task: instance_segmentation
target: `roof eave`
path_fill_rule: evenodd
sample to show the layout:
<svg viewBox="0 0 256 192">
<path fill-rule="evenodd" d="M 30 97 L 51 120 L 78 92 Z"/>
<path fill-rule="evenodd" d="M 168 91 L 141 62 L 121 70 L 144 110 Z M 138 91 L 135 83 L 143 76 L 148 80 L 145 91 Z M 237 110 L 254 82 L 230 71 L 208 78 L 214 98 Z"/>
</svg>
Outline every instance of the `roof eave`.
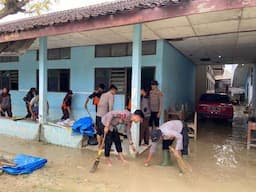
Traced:
<svg viewBox="0 0 256 192">
<path fill-rule="evenodd" d="M 236 9 L 253 6 L 256 6 L 256 0 L 251 0 L 246 3 L 242 0 L 233 0 L 232 2 L 229 0 L 216 0 L 212 1 L 199 0 L 195 1 L 188 1 L 180 4 L 157 7 L 145 9 L 136 9 L 131 11 L 127 11 L 113 15 L 98 16 L 94 18 L 90 18 L 86 20 L 71 22 L 55 25 L 50 25 L 45 27 L 37 28 L 33 28 L 29 30 L 14 32 L 12 33 L 0 34 L 0 42 L 5 42 L 26 39 L 65 34 L 86 31 L 102 29 L 106 28 L 123 26 L 165 19 L 176 17 L 202 13 L 219 11 L 232 9 Z"/>
</svg>

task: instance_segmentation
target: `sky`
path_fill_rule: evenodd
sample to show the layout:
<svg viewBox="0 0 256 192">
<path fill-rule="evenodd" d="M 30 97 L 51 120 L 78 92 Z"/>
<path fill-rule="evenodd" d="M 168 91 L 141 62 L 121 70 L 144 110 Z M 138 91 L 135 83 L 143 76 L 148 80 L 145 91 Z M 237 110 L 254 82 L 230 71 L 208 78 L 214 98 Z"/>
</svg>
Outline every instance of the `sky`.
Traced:
<svg viewBox="0 0 256 192">
<path fill-rule="evenodd" d="M 230 73 L 234 73 L 235 67 L 236 69 L 237 64 L 234 64 L 230 65 L 232 64 L 229 64 L 225 65 L 225 70 L 229 71 Z"/>
<path fill-rule="evenodd" d="M 50 6 L 50 10 L 47 12 L 52 12 L 64 10 L 81 7 L 91 5 L 106 2 L 110 2 L 114 0 L 56 0 L 56 3 L 52 3 L 54 4 Z M 7 22 L 19 19 L 26 17 L 30 17 L 32 15 L 27 14 L 25 15 L 21 13 L 13 15 L 9 16 L 8 16 L 0 20 L 0 24 L 1 23 Z"/>
</svg>

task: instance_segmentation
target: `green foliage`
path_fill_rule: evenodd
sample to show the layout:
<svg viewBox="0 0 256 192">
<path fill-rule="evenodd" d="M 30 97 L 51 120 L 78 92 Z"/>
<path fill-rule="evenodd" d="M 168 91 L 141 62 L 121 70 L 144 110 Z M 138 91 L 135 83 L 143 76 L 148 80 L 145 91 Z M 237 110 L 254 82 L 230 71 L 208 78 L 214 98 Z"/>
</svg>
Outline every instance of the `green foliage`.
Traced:
<svg viewBox="0 0 256 192">
<path fill-rule="evenodd" d="M 29 13 L 34 13 L 34 12 L 38 15 L 40 15 L 42 11 L 46 11 L 49 10 L 49 6 L 50 6 L 52 2 L 51 0 L 47 0 L 35 1 L 31 0 L 30 3 L 27 4 L 27 9 Z"/>
<path fill-rule="evenodd" d="M 50 6 L 52 3 L 58 1 L 56 0 L 0 0 L 0 19 L 9 15 L 19 13 L 17 12 L 31 13 L 29 14 L 34 13 L 38 15 L 45 11 L 48 11 Z"/>
</svg>

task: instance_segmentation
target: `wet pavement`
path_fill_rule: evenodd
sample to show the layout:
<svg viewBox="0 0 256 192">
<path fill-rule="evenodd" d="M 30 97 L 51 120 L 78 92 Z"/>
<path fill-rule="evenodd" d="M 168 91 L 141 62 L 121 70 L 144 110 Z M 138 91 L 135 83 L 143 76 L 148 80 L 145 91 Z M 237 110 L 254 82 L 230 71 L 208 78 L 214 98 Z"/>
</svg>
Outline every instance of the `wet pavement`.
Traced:
<svg viewBox="0 0 256 192">
<path fill-rule="evenodd" d="M 0 192 L 12 191 L 19 192 L 28 192 L 61 191 L 68 192 L 73 191 L 84 192 L 135 192 L 139 191 L 156 192 L 176 191 L 181 192 L 246 192 L 254 192 L 256 189 L 256 149 L 246 150 L 246 121 L 241 109 L 237 109 L 235 114 L 233 126 L 229 122 L 217 121 L 205 121 L 199 123 L 199 131 L 198 140 L 195 142 L 191 139 L 190 148 L 190 156 L 188 160 L 193 169 L 192 173 L 185 175 L 180 174 L 175 164 L 171 167 L 162 167 L 158 166 L 161 158 L 161 150 L 159 150 L 150 167 L 144 167 L 143 163 L 146 153 L 141 156 L 137 159 L 129 159 L 129 165 L 123 165 L 113 156 L 113 167 L 107 167 L 102 159 L 99 169 L 95 174 L 88 173 L 96 155 L 95 153 L 87 150 L 72 149 L 34 142 L 31 142 L 4 136 L 0 136 L 0 153 L 12 155 L 19 153 L 24 153 L 44 157 L 48 159 L 49 161 L 46 167 L 30 175 L 16 176 L 4 175 L 0 176 Z"/>
</svg>

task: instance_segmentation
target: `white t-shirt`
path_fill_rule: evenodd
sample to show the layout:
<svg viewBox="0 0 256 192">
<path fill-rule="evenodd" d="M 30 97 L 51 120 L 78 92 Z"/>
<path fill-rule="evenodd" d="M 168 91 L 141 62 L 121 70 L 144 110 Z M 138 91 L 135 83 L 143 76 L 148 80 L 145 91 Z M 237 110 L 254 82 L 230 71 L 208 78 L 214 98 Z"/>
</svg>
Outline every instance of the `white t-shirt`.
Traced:
<svg viewBox="0 0 256 192">
<path fill-rule="evenodd" d="M 35 98 L 34 96 L 30 102 L 30 105 L 34 107 L 37 107 L 39 104 L 39 95 L 36 95 Z"/>
<path fill-rule="evenodd" d="M 172 139 L 176 139 L 176 150 L 182 150 L 183 148 L 183 137 L 181 133 L 183 128 L 183 124 L 182 121 L 178 120 L 171 120 L 161 125 L 159 128 L 161 130 L 163 139 L 166 140 Z M 155 142 L 153 142 L 151 147 L 150 150 L 153 154 L 156 150 L 157 143 Z"/>
</svg>

